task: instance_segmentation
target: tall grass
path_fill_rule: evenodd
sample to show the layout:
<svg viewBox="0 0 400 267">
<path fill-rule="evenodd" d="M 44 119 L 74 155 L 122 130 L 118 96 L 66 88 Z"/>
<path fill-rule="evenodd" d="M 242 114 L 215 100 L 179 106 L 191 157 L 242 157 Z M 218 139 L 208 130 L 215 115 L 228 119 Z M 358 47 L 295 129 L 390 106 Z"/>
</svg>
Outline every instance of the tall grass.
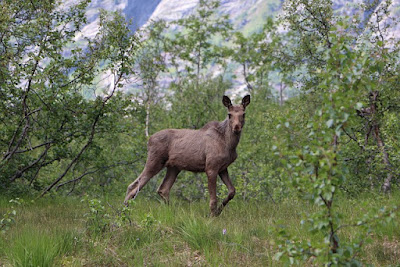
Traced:
<svg viewBox="0 0 400 267">
<path fill-rule="evenodd" d="M 211 225 L 213 221 L 206 219 L 200 217 L 190 216 L 182 221 L 182 225 L 178 227 L 178 233 L 182 236 L 183 240 L 187 242 L 191 248 L 197 250 L 201 250 L 209 252 L 211 250 L 216 247 L 218 239 L 220 236 L 216 228 Z"/>
<path fill-rule="evenodd" d="M 72 232 L 54 233 L 48 233 L 36 228 L 28 228 L 16 233 L 13 237 L 13 239 L 9 246 L 4 249 L 5 256 L 13 266 L 40 266 L 45 267 L 55 265 L 55 260 L 58 256 L 65 255 L 72 252 L 74 247 L 74 236 Z"/>
<path fill-rule="evenodd" d="M 308 214 L 315 212 L 318 208 L 299 200 L 289 199 L 277 204 L 234 200 L 227 206 L 218 218 L 209 217 L 208 203 L 204 201 L 190 203 L 177 199 L 172 199 L 170 205 L 163 204 L 158 201 L 141 198 L 136 199 L 129 212 L 129 220 L 120 220 L 122 204 L 120 199 L 103 199 L 101 203 L 105 207 L 99 211 L 108 215 L 100 214 L 99 218 L 104 218 L 109 228 L 97 235 L 89 234 L 86 214 L 89 212 L 89 207 L 78 199 L 69 198 L 40 200 L 17 208 L 16 222 L 4 235 L 0 236 L 0 265 L 29 266 L 145 266 L 279 266 L 281 263 L 273 261 L 273 255 L 277 252 L 276 233 L 270 229 L 279 226 L 285 226 L 288 232 L 302 239 L 311 239 L 317 237 L 310 234 L 299 222 Z M 379 225 L 370 236 L 371 242 L 364 244 L 360 257 L 365 262 L 376 266 L 395 265 L 400 262 L 400 229 L 394 224 L 383 227 Z M 335 208 L 350 221 L 359 218 L 367 211 L 400 202 L 400 193 L 392 196 L 376 197 L 363 196 L 357 199 L 340 199 Z M 357 227 L 343 228 L 340 237 L 349 240 L 355 239 L 360 233 Z M 8 201 L 0 201 L 0 215 L 9 207 Z"/>
</svg>

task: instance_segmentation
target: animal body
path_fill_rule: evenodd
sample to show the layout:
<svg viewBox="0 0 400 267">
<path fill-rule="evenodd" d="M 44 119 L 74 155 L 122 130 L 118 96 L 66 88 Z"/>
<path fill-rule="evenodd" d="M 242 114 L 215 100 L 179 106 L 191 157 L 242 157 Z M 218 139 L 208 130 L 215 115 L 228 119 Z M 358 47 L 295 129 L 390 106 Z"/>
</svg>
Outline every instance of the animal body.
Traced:
<svg viewBox="0 0 400 267">
<path fill-rule="evenodd" d="M 210 208 L 212 216 L 218 216 L 222 210 L 235 195 L 235 189 L 229 177 L 228 170 L 228 166 L 235 161 L 237 157 L 236 148 L 239 142 L 241 134 L 245 121 L 245 111 L 250 102 L 250 96 L 246 95 L 242 100 L 241 105 L 233 105 L 229 97 L 223 96 L 222 101 L 228 112 L 227 118 L 223 122 L 213 121 L 209 122 L 202 128 L 198 130 L 184 129 L 166 129 L 158 132 L 151 136 L 148 142 L 148 157 L 143 171 L 137 179 L 132 183 L 128 187 L 125 199 L 126 206 L 129 199 L 134 198 L 147 182 L 165 167 L 167 168 L 166 174 L 161 184 L 158 189 L 158 194 L 168 203 L 170 190 L 176 180 L 178 174 L 183 170 L 195 172 L 205 172 L 208 178 L 208 188 L 210 196 Z M 217 202 L 216 189 L 217 176 L 219 176 L 228 189 L 228 196 L 224 199 L 219 207 Z"/>
</svg>

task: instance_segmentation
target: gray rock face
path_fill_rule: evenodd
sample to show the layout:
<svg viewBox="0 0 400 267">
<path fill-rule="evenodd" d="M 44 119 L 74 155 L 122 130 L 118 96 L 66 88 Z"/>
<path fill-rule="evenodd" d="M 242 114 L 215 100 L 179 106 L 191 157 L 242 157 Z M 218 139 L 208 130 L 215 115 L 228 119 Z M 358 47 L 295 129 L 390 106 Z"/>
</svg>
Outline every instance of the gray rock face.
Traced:
<svg viewBox="0 0 400 267">
<path fill-rule="evenodd" d="M 161 0 L 96 0 L 92 0 L 89 6 L 86 14 L 88 19 L 88 25 L 84 29 L 83 35 L 87 37 L 91 37 L 95 35 L 97 31 L 99 15 L 99 10 L 104 9 L 108 11 L 112 11 L 121 10 L 125 15 L 127 19 L 132 20 L 131 30 L 134 31 L 144 25 L 150 18 L 159 4 Z M 65 1 L 65 6 L 71 5 L 73 3 L 78 1 Z"/>
<path fill-rule="evenodd" d="M 132 19 L 133 23 L 133 29 L 131 30 L 135 30 L 145 24 L 150 18 L 156 9 L 159 4 L 160 4 L 161 0 L 145 0 L 147 1 L 139 0 L 128 0 L 128 4 L 127 5 L 123 11 L 127 16 L 128 18 Z"/>
<path fill-rule="evenodd" d="M 194 13 L 199 4 L 199 0 L 92 0 L 87 12 L 88 24 L 83 29 L 82 34 L 76 38 L 87 37 L 94 37 L 98 30 L 99 14 L 99 9 L 104 9 L 110 11 L 121 10 L 125 17 L 132 20 L 132 31 L 146 25 L 149 21 L 162 19 L 167 21 L 171 21 L 183 18 L 189 16 Z M 268 16 L 277 16 L 282 10 L 282 6 L 285 0 L 220 0 L 220 6 L 217 12 L 221 15 L 229 15 L 235 30 L 240 30 L 246 35 L 262 28 L 263 24 Z M 375 5 L 370 10 L 360 14 L 360 18 L 364 18 L 358 27 L 365 28 L 367 24 L 376 21 L 376 17 L 372 13 L 387 1 L 385 0 L 355 0 L 351 1 L 343 0 L 333 0 L 333 7 L 336 13 L 346 16 L 360 11 L 359 4 L 371 4 Z M 233 83 L 234 91 L 238 91 L 242 90 L 246 87 L 241 77 L 241 72 L 237 70 L 233 70 L 238 78 L 234 79 Z M 400 0 L 393 0 L 390 9 L 392 12 L 392 17 L 400 17 Z M 400 24 L 396 28 L 392 28 L 385 34 L 385 38 L 400 38 Z M 63 0 L 65 8 L 79 0 Z M 388 18 L 383 21 L 384 24 L 392 24 L 393 20 Z M 212 69 L 211 72 L 218 73 L 218 70 Z M 169 82 L 161 81 L 161 85 Z"/>
<path fill-rule="evenodd" d="M 187 0 L 183 1 L 179 0 L 161 0 L 161 1 L 150 17 L 150 20 L 156 20 L 163 19 L 169 21 L 176 20 L 184 17 L 190 15 L 194 11 L 198 4 L 199 0 Z"/>
<path fill-rule="evenodd" d="M 88 24 L 84 30 L 84 36 L 91 37 L 97 32 L 99 9 L 103 9 L 111 11 L 121 10 L 128 19 L 132 19 L 132 25 L 131 29 L 134 31 L 147 23 L 148 21 L 162 19 L 169 21 L 176 20 L 188 16 L 193 13 L 199 3 L 199 0 L 102 0 L 92 0 L 87 12 Z M 267 16 L 276 15 L 281 11 L 284 0 L 221 0 L 221 5 L 217 11 L 221 14 L 228 14 L 235 28 L 246 33 L 254 31 L 261 27 Z M 343 0 L 333 0 L 333 6 L 336 12 L 346 15 L 350 15 L 357 11 L 360 4 L 372 4 L 376 7 L 383 4 L 386 0 L 375 1 L 373 0 L 355 0 L 351 1 Z M 391 10 L 394 11 L 394 16 L 400 15 L 400 0 L 393 0 Z M 75 3 L 79 0 L 68 1 L 64 0 L 64 5 L 68 6 Z M 365 18 L 370 16 L 372 11 L 368 11 L 360 15 Z M 362 23 L 361 27 L 366 26 Z"/>
<path fill-rule="evenodd" d="M 251 31 L 261 25 L 264 17 L 280 10 L 283 1 L 279 0 L 221 0 L 218 10 L 219 14 L 224 15 L 228 14 L 236 29 Z M 161 1 L 150 18 L 152 20 L 157 20 L 162 19 L 168 21 L 180 19 L 190 15 L 194 12 L 199 3 L 199 0 L 187 0 L 183 1 L 177 0 L 161 0 Z"/>
</svg>

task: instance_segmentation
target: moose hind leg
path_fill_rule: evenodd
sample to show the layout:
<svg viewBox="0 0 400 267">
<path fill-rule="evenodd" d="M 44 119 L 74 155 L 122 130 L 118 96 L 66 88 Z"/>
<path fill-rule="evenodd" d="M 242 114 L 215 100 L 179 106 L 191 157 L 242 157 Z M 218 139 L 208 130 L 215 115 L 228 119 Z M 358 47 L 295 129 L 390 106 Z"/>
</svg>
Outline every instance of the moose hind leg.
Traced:
<svg viewBox="0 0 400 267">
<path fill-rule="evenodd" d="M 158 173 L 159 173 L 164 166 L 164 161 L 160 160 L 156 160 L 152 159 L 154 160 L 147 160 L 145 167 L 143 171 L 135 181 L 129 185 L 127 191 L 124 203 L 127 205 L 129 199 L 130 199 L 134 198 L 147 182 Z"/>
<path fill-rule="evenodd" d="M 176 180 L 178 173 L 179 175 L 180 170 L 174 167 L 168 167 L 167 170 L 167 172 L 162 182 L 157 191 L 158 193 L 165 202 L 165 203 L 169 203 L 169 196 L 170 190 Z"/>
</svg>

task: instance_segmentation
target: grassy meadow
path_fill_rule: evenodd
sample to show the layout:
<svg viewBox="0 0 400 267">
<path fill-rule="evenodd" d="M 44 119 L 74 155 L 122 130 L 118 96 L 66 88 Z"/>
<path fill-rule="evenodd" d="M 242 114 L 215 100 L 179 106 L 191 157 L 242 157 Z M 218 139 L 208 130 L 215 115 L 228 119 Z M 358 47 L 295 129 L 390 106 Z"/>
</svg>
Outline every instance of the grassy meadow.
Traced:
<svg viewBox="0 0 400 267">
<path fill-rule="evenodd" d="M 169 206 L 155 199 L 138 198 L 127 208 L 122 207 L 121 199 L 113 198 L 100 200 L 87 198 L 83 201 L 77 198 L 57 198 L 40 199 L 33 201 L 25 200 L 23 204 L 16 205 L 3 198 L 0 202 L 0 215 L 16 210 L 9 228 L 0 237 L 0 266 L 280 266 L 284 264 L 274 260 L 274 255 L 278 250 L 278 238 L 276 228 L 285 225 L 287 231 L 301 239 L 319 238 L 318 233 L 312 235 L 300 223 L 304 216 L 318 208 L 299 200 L 293 199 L 278 203 L 244 202 L 235 198 L 216 219 L 208 216 L 208 203 L 204 201 L 190 203 L 174 198 Z M 376 266 L 395 266 L 400 264 L 400 229 L 393 224 L 383 227 L 378 226 L 369 235 L 370 241 L 364 244 L 359 259 Z M 398 193 L 388 197 L 377 195 L 370 195 L 354 199 L 341 199 L 336 209 L 344 214 L 344 220 L 355 221 L 370 209 L 399 203 L 400 197 Z M 358 227 L 346 227 L 338 234 L 341 239 L 351 240 L 359 235 Z M 312 267 L 312 261 L 305 264 Z"/>
</svg>

